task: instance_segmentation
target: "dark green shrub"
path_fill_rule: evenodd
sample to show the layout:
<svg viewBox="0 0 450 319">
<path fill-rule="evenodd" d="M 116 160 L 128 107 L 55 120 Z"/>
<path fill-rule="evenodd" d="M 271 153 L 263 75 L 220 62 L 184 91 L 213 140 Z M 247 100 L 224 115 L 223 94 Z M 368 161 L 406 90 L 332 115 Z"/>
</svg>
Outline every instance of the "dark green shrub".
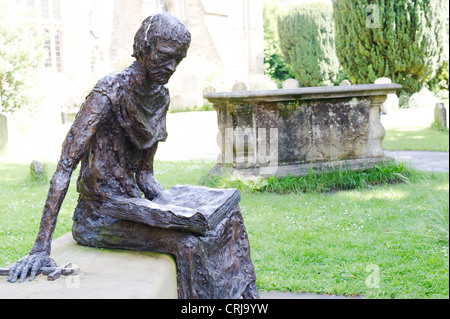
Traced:
<svg viewBox="0 0 450 319">
<path fill-rule="evenodd" d="M 296 79 L 300 82 L 300 86 L 326 86 L 336 84 L 339 70 L 339 62 L 335 53 L 334 27 L 332 6 L 325 3 L 313 3 L 309 4 L 305 4 L 294 7 L 285 14 L 280 16 L 278 20 L 278 30 L 281 50 L 285 60 L 291 67 L 296 76 Z"/>
<path fill-rule="evenodd" d="M 289 65 L 286 64 L 280 49 L 277 25 L 277 20 L 282 8 L 279 1 L 273 0 L 264 0 L 263 22 L 264 24 L 264 60 L 265 74 L 277 83 L 280 89 L 283 81 L 293 77 L 294 75 Z"/>
<path fill-rule="evenodd" d="M 402 84 L 406 92 L 411 93 L 417 92 L 434 76 L 435 72 L 443 63 L 444 41 L 444 31 L 445 15 L 449 13 L 444 9 L 446 1 L 438 0 L 384 0 L 380 1 L 366 0 L 335 0 L 333 6 L 334 17 L 336 30 L 336 53 L 342 66 L 352 78 L 353 82 L 357 84 L 373 83 L 377 78 L 387 77 L 396 83 Z"/>
</svg>

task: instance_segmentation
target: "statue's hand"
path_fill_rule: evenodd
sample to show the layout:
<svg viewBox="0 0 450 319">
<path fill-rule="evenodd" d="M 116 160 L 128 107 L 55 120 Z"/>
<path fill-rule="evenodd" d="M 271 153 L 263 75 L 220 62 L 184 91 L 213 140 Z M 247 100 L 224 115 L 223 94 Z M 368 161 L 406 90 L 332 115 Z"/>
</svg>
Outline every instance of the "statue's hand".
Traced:
<svg viewBox="0 0 450 319">
<path fill-rule="evenodd" d="M 26 256 L 18 261 L 10 268 L 8 282 L 15 283 L 18 278 L 20 283 L 24 282 L 29 274 L 30 276 L 30 281 L 34 280 L 39 271 L 43 267 L 57 267 L 55 261 L 49 257 L 46 253 L 34 253 Z"/>
<path fill-rule="evenodd" d="M 161 204 L 170 204 L 172 201 L 172 196 L 169 192 L 164 190 L 165 191 L 161 191 L 154 200 Z"/>
</svg>

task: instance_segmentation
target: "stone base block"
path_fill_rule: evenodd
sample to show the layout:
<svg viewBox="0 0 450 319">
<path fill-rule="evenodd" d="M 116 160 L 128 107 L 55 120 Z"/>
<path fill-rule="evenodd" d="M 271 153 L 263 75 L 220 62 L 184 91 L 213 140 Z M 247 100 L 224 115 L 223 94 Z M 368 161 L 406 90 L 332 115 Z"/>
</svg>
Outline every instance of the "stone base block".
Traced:
<svg viewBox="0 0 450 319">
<path fill-rule="evenodd" d="M 210 170 L 210 174 L 214 176 L 221 176 L 230 175 L 234 178 L 239 178 L 249 180 L 253 180 L 259 177 L 270 177 L 305 176 L 312 170 L 318 172 L 328 172 L 339 169 L 347 169 L 357 171 L 370 169 L 378 164 L 395 161 L 394 159 L 389 157 L 375 157 L 377 158 L 353 159 L 339 161 L 319 162 L 290 165 L 286 165 L 274 167 L 250 168 L 233 168 L 218 164 Z"/>
<path fill-rule="evenodd" d="M 85 247 L 77 244 L 69 233 L 52 242 L 52 257 L 60 267 L 69 262 L 73 265 L 80 268 L 80 274 L 76 276 L 62 276 L 55 281 L 47 281 L 47 276 L 39 275 L 34 282 L 12 283 L 7 282 L 7 277 L 0 277 L 0 299 L 177 299 L 177 274 L 175 262 L 172 257 L 168 255 L 149 252 L 139 252 Z"/>
</svg>

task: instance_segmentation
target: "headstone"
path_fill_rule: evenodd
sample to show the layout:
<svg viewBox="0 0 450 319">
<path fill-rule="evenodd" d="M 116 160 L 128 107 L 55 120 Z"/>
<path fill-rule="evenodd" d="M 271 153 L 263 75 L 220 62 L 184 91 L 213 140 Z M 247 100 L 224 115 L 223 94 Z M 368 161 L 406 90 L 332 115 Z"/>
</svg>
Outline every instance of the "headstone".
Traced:
<svg viewBox="0 0 450 319">
<path fill-rule="evenodd" d="M 247 85 L 243 82 L 237 82 L 233 85 L 232 90 L 234 92 L 247 91 L 248 89 Z"/>
<path fill-rule="evenodd" d="M 6 152 L 8 139 L 8 134 L 7 117 L 2 114 L 0 114 L 0 155 Z"/>
<path fill-rule="evenodd" d="M 351 86 L 351 82 L 348 80 L 346 79 L 342 81 L 339 86 Z"/>
<path fill-rule="evenodd" d="M 197 75 L 195 74 L 187 74 L 182 77 L 183 79 L 183 92 L 181 96 L 183 101 L 182 109 L 193 108 L 201 103 L 199 100 L 199 80 Z"/>
<path fill-rule="evenodd" d="M 210 86 L 206 86 L 203 90 L 203 94 L 205 95 L 211 93 L 215 93 L 216 91 L 216 89 L 214 87 Z"/>
<path fill-rule="evenodd" d="M 434 111 L 435 123 L 438 127 L 443 128 L 447 128 L 447 111 L 443 103 L 437 103 Z"/>
<path fill-rule="evenodd" d="M 173 111 L 179 111 L 184 109 L 184 104 L 183 96 L 179 94 L 178 94 L 171 96 L 170 106 L 170 110 Z"/>
<path fill-rule="evenodd" d="M 292 89 L 299 88 L 299 81 L 295 79 L 288 79 L 284 81 L 283 80 L 282 87 L 284 89 Z"/>
<path fill-rule="evenodd" d="M 392 114 L 399 109 L 399 100 L 397 95 L 395 94 L 388 94 L 387 97 L 386 101 L 381 105 L 381 112 L 382 112 L 388 115 Z M 373 83 L 376 84 L 391 84 L 392 82 L 389 78 L 385 77 L 383 77 L 378 79 Z"/>
<path fill-rule="evenodd" d="M 216 91 L 216 89 L 214 87 L 210 86 L 206 86 L 205 88 L 204 86 L 203 92 L 203 96 L 204 96 L 211 93 L 215 93 Z M 206 105 L 211 105 L 211 103 L 206 99 L 205 98 L 203 104 Z"/>
<path fill-rule="evenodd" d="M 38 182 L 43 182 L 45 179 L 45 177 L 42 163 L 39 162 L 39 161 L 33 160 L 30 166 L 30 173 L 33 179 Z"/>
</svg>

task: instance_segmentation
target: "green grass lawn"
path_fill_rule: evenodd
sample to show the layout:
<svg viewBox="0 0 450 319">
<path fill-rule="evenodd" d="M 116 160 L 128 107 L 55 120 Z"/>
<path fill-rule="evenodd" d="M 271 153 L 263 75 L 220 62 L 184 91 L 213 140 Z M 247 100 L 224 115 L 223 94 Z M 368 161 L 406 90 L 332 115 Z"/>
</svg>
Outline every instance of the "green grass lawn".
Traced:
<svg viewBox="0 0 450 319">
<path fill-rule="evenodd" d="M 249 233 L 258 279 L 258 287 L 262 290 L 309 292 L 344 295 L 362 295 L 375 298 L 448 298 L 448 242 L 442 233 L 432 235 L 434 214 L 441 214 L 446 208 L 448 220 L 448 175 L 434 175 L 412 185 L 385 186 L 363 191 L 348 191 L 330 194 L 275 195 L 271 194 L 244 195 L 242 205 Z M 379 270 L 379 289 L 369 289 L 366 283 L 373 265 Z"/>
<path fill-rule="evenodd" d="M 357 190 L 324 192 L 304 192 L 281 194 L 264 192 L 254 193 L 243 189 L 241 206 L 250 241 L 252 257 L 256 268 L 257 282 L 260 291 L 283 291 L 354 295 L 363 295 L 368 298 L 449 298 L 448 215 L 449 174 L 429 174 L 412 174 L 406 183 L 369 186 Z M 11 164 L 0 161 L 0 266 L 7 266 L 27 253 L 35 240 L 48 187 L 48 182 L 40 185 L 30 180 L 28 165 Z M 156 162 L 157 177 L 166 188 L 179 184 L 199 184 L 200 178 L 211 166 L 212 162 Z M 71 185 L 59 217 L 55 238 L 70 231 L 72 213 L 77 201 L 75 186 L 77 174 L 73 174 Z M 45 167 L 50 177 L 55 165 L 50 164 Z"/>
<path fill-rule="evenodd" d="M 392 151 L 400 150 L 423 151 L 434 151 L 449 152 L 449 129 L 437 129 L 433 124 L 434 118 L 434 105 L 433 107 L 413 109 L 400 109 L 390 115 L 382 115 L 382 121 L 386 131 L 386 135 L 383 141 L 383 148 Z M 445 100 L 444 103 L 448 111 L 448 100 Z M 448 122 L 448 113 L 447 120 Z"/>
<path fill-rule="evenodd" d="M 399 150 L 412 151 L 434 151 L 449 152 L 449 130 L 440 130 L 430 127 L 407 127 L 405 128 L 390 128 L 386 129 L 386 136 L 383 142 L 383 149 L 393 151 Z"/>
</svg>

